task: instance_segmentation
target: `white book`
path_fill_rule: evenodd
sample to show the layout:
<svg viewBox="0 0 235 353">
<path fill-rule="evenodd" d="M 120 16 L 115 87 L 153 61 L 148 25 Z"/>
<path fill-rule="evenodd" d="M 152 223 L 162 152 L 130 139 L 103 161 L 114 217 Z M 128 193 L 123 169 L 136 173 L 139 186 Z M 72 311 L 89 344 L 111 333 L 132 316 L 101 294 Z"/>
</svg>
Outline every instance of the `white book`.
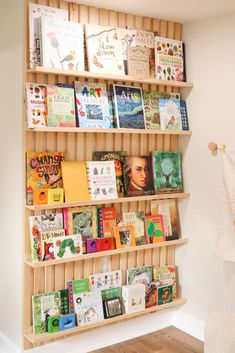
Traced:
<svg viewBox="0 0 235 353">
<path fill-rule="evenodd" d="M 126 314 L 142 310 L 146 309 L 145 308 L 145 285 L 141 283 L 137 283 L 135 284 L 122 286 L 122 295 L 123 303 L 125 310 Z"/>
<path fill-rule="evenodd" d="M 90 291 L 104 290 L 116 287 L 121 287 L 122 285 L 122 274 L 121 270 L 118 270 L 114 271 L 106 272 L 90 275 L 89 278 L 89 287 Z"/>
<path fill-rule="evenodd" d="M 180 108 L 180 101 L 176 99 L 159 99 L 159 106 L 160 120 L 161 130 L 173 130 L 177 131 L 182 130 L 182 124 Z"/>
<path fill-rule="evenodd" d="M 80 71 L 84 71 L 84 44 L 83 25 L 79 23 L 74 22 L 57 20 L 52 18 L 42 17 L 41 20 L 41 29 L 40 33 L 41 47 L 41 62 L 44 67 L 63 69 Z"/>
<path fill-rule="evenodd" d="M 90 24 L 86 24 L 86 39 L 89 71 L 93 72 L 102 73 L 107 73 L 119 75 L 124 75 L 124 66 L 122 52 L 122 47 L 121 43 L 118 39 L 117 27 L 108 27 Z"/>
<path fill-rule="evenodd" d="M 63 20 L 68 20 L 68 11 L 63 9 L 55 8 L 41 5 L 33 3 L 29 3 L 29 65 L 31 69 L 41 65 L 40 58 L 40 36 L 39 38 L 40 19 L 41 17 L 45 17 Z"/>
<path fill-rule="evenodd" d="M 47 116 L 46 93 L 46 87 L 47 86 L 34 83 L 27 83 L 25 84 L 26 110 L 27 119 L 26 123 L 28 128 L 33 128 L 37 127 L 46 126 L 47 125 L 46 120 Z"/>
<path fill-rule="evenodd" d="M 91 324 L 99 321 L 104 320 L 103 309 L 102 303 L 101 292 L 99 291 L 96 291 L 92 292 L 85 292 L 73 295 L 74 307 L 75 312 L 77 315 L 77 322 L 78 326 L 83 326 Z"/>
<path fill-rule="evenodd" d="M 123 60 L 127 60 L 127 48 L 130 46 L 134 46 L 136 45 L 136 41 L 135 39 L 137 30 L 133 29 L 131 29 L 117 28 L 118 38 L 121 43 L 122 48 L 122 52 Z"/>
<path fill-rule="evenodd" d="M 76 234 L 72 235 L 66 235 L 53 239 L 53 241 L 54 255 L 56 259 L 59 259 L 71 257 L 77 255 L 81 255 L 83 254 L 82 247 L 83 246 L 81 234 Z"/>
</svg>

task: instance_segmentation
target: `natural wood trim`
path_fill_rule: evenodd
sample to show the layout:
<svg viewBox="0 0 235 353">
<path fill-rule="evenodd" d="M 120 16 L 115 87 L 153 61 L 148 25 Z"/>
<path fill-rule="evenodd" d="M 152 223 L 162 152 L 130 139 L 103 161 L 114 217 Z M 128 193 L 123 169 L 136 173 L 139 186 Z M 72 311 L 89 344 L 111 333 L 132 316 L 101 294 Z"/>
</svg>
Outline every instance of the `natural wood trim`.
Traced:
<svg viewBox="0 0 235 353">
<path fill-rule="evenodd" d="M 64 337 L 69 335 L 76 334 L 89 330 L 94 328 L 101 327 L 111 324 L 140 316 L 175 307 L 182 305 L 186 303 L 186 299 L 182 298 L 177 298 L 176 300 L 170 303 L 165 304 L 145 309 L 141 311 L 133 313 L 127 314 L 104 320 L 100 322 L 94 324 L 81 327 L 76 327 L 69 330 L 54 333 L 32 334 L 32 326 L 25 335 L 26 339 L 33 344 L 45 343 L 55 339 Z"/>
<path fill-rule="evenodd" d="M 102 73 L 95 73 L 87 71 L 77 71 L 57 69 L 41 67 L 36 67 L 36 70 L 28 69 L 26 73 L 39 73 L 59 75 L 75 77 L 79 77 L 91 79 L 102 79 L 106 80 L 124 82 L 122 81 L 129 82 L 136 82 L 142 84 L 151 84 L 161 86 L 167 86 L 185 88 L 192 88 L 193 84 L 188 82 L 172 81 L 164 80 L 160 80 L 148 78 L 139 78 L 132 76 L 125 75 L 121 76 Z"/>
<path fill-rule="evenodd" d="M 144 201 L 148 201 L 160 199 L 176 199 L 189 197 L 189 193 L 185 192 L 183 193 L 176 193 L 162 194 L 146 196 L 130 197 L 119 198 L 115 199 L 99 200 L 91 200 L 80 202 L 72 202 L 60 204 L 55 204 L 37 205 L 29 206 L 31 205 L 26 205 L 26 209 L 27 208 L 34 211 L 43 210 L 53 209 L 57 209 L 69 207 L 74 207 L 87 206 L 96 205 L 109 204 L 124 203 L 131 202 Z"/>
</svg>

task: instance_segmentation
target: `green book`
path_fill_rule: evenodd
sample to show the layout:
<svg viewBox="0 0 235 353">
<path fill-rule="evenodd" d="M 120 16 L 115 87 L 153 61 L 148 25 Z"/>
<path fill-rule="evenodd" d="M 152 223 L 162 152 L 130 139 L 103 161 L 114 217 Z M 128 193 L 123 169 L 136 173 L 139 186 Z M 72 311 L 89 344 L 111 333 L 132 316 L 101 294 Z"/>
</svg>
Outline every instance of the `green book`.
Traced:
<svg viewBox="0 0 235 353">
<path fill-rule="evenodd" d="M 68 289 L 61 289 L 63 290 L 59 290 L 61 297 L 61 312 L 60 312 L 62 315 L 69 314 L 69 304 L 68 293 Z"/>
<path fill-rule="evenodd" d="M 79 293 L 88 292 L 89 290 L 89 282 L 88 278 L 82 278 L 80 279 L 79 279 L 67 282 L 68 293 L 69 307 L 69 313 L 74 313 L 74 303 L 73 296 L 79 294 Z"/>
<path fill-rule="evenodd" d="M 103 302 L 105 300 L 106 300 L 119 297 L 120 299 L 121 295 L 121 287 L 116 287 L 112 288 L 103 290 L 101 290 L 101 294 Z"/>
<path fill-rule="evenodd" d="M 59 327 L 60 321 L 60 316 L 58 315 L 54 316 L 52 316 L 48 318 L 47 327 L 47 331 L 50 333 L 52 333 L 60 331 L 60 325 Z"/>
</svg>

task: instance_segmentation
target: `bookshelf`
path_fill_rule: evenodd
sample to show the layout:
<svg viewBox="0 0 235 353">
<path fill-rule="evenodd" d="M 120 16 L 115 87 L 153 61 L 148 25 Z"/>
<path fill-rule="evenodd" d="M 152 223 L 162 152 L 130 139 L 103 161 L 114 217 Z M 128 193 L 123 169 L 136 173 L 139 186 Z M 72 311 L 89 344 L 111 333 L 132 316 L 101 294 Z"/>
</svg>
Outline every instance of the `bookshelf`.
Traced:
<svg viewBox="0 0 235 353">
<path fill-rule="evenodd" d="M 25 206 L 25 227 L 24 272 L 25 276 L 24 291 L 24 343 L 25 349 L 34 347 L 65 336 L 77 334 L 98 327 L 121 321 L 184 304 L 186 300 L 181 298 L 171 303 L 147 309 L 143 311 L 124 315 L 100 322 L 94 325 L 83 327 L 76 327 L 70 330 L 51 334 L 33 335 L 32 330 L 32 295 L 65 288 L 67 281 L 88 276 L 92 274 L 101 272 L 102 260 L 105 257 L 109 264 L 110 270 L 122 269 L 124 275 L 126 269 L 149 264 L 157 266 L 175 263 L 175 246 L 187 244 L 187 239 L 181 239 L 174 241 L 154 244 L 121 250 L 115 250 L 76 257 L 70 259 L 50 261 L 37 264 L 30 262 L 30 243 L 27 224 L 29 216 L 59 210 L 64 207 L 95 205 L 115 205 L 117 212 L 126 212 L 136 210 L 150 212 L 150 201 L 154 199 L 173 198 L 179 199 L 190 196 L 186 191 L 185 193 L 126 198 L 94 202 L 72 203 L 60 205 Z M 69 160 L 92 160 L 92 153 L 96 150 L 126 150 L 129 155 L 146 155 L 152 150 L 177 151 L 179 138 L 191 135 L 192 131 L 182 132 L 151 131 L 124 129 L 92 129 L 70 128 L 38 128 L 36 129 L 25 129 L 25 151 L 64 151 Z M 69 10 L 70 21 L 115 26 L 124 28 L 128 27 L 149 30 L 155 32 L 160 36 L 181 40 L 182 25 L 179 23 L 128 14 L 56 0 L 25 0 L 26 63 L 28 63 L 28 23 L 27 6 L 29 2 L 36 2 L 42 5 L 64 8 Z M 189 89 L 193 87 L 192 83 L 163 81 L 152 79 L 139 79 L 128 76 L 117 76 L 102 74 L 95 74 L 88 72 L 78 72 L 40 68 L 31 71 L 25 66 L 25 82 L 35 82 L 43 84 L 70 83 L 76 78 L 83 81 L 106 83 L 108 87 L 111 83 L 120 82 L 126 84 L 140 86 L 145 89 L 173 92 L 178 92 L 182 89 Z"/>
</svg>

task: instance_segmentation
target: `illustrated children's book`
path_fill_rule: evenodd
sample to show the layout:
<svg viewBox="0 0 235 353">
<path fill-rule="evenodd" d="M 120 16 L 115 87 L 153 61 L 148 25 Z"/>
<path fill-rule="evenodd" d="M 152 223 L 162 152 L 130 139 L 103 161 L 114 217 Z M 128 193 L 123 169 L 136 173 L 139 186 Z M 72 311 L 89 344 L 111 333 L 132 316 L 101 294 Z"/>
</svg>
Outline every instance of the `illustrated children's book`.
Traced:
<svg viewBox="0 0 235 353">
<path fill-rule="evenodd" d="M 165 233 L 166 241 L 170 240 L 174 240 L 179 238 L 179 221 L 177 215 L 176 201 L 172 199 L 167 199 L 165 200 L 155 200 L 151 201 L 151 213 L 152 215 L 161 214 L 163 217 L 163 221 Z"/>
<path fill-rule="evenodd" d="M 66 235 L 73 234 L 81 234 L 82 236 L 86 236 L 89 238 L 93 238 L 97 237 L 97 218 L 96 207 L 94 206 L 88 206 L 86 207 L 82 207 L 64 208 L 63 211 L 64 223 L 65 231 Z"/>
<path fill-rule="evenodd" d="M 149 63 L 149 49 L 145 47 L 137 46 L 131 46 L 127 48 L 127 65 L 128 75 L 137 77 L 142 78 L 147 78 L 150 76 Z"/>
<path fill-rule="evenodd" d="M 47 110 L 48 108 L 47 125 L 50 127 L 76 127 L 75 109 L 75 105 L 74 92 L 73 88 L 58 86 L 46 86 L 47 102 Z"/>
<path fill-rule="evenodd" d="M 113 227 L 116 226 L 117 218 L 116 213 L 116 209 L 113 207 L 105 207 L 103 208 L 99 208 L 97 209 L 98 225 L 98 235 L 100 238 L 107 237 L 112 237 L 113 235 Z"/>
<path fill-rule="evenodd" d="M 48 317 L 47 322 L 47 331 L 50 333 L 52 333 L 60 331 L 60 315 L 54 315 L 56 316 L 52 316 Z"/>
<path fill-rule="evenodd" d="M 136 246 L 136 240 L 134 230 L 134 228 L 132 224 L 127 224 L 129 225 L 124 225 L 116 227 L 113 228 L 114 236 L 115 238 L 116 248 L 119 249 L 134 246 Z"/>
<path fill-rule="evenodd" d="M 136 284 L 122 286 L 122 295 L 123 303 L 125 311 L 126 314 L 138 311 L 144 310 L 145 308 L 145 285 L 141 283 L 134 283 Z"/>
<path fill-rule="evenodd" d="M 121 270 L 117 270 L 115 271 L 107 272 L 96 274 L 91 275 L 89 278 L 89 285 L 90 291 L 94 291 L 107 289 L 115 287 L 121 287 L 122 285 L 122 277 Z"/>
<path fill-rule="evenodd" d="M 42 261 L 52 260 L 56 258 L 55 256 L 54 249 L 54 239 L 55 241 L 58 237 L 60 238 L 65 235 L 65 233 L 64 229 L 62 229 L 58 230 L 42 232 L 41 233 L 40 238 L 41 236 L 41 256 L 40 256 Z"/>
<path fill-rule="evenodd" d="M 74 298 L 75 312 L 77 315 L 77 325 L 79 326 L 83 326 L 95 323 L 99 321 L 104 320 L 103 309 L 102 303 L 101 292 L 99 291 L 95 291 L 91 292 L 87 292 L 74 295 Z"/>
<path fill-rule="evenodd" d="M 172 297 L 172 285 L 166 285 L 168 286 L 158 287 L 158 300 L 157 305 L 160 305 L 165 304 L 171 302 L 172 302 L 173 298 Z"/>
<path fill-rule="evenodd" d="M 162 193 L 181 192 L 183 191 L 183 187 L 181 169 L 181 165 L 180 156 L 179 152 L 173 151 L 154 151 L 152 154 L 153 161 L 154 179 L 154 185 L 156 193 Z"/>
<path fill-rule="evenodd" d="M 113 298 L 104 300 L 103 303 L 104 317 L 106 318 L 110 318 L 118 316 L 123 314 L 121 299 L 118 296 L 117 298 Z"/>
<path fill-rule="evenodd" d="M 80 23 L 67 21 L 63 21 L 51 18 L 45 17 L 41 17 L 41 25 L 40 42 L 41 48 L 40 52 L 41 56 L 41 62 L 42 66 L 50 68 L 65 69 L 69 70 L 84 71 L 84 46 L 83 25 Z"/>
<path fill-rule="evenodd" d="M 54 18 L 52 19 L 68 20 L 68 11 L 64 9 L 55 8 L 47 6 L 40 5 L 35 3 L 29 3 L 29 59 L 30 69 L 34 68 L 37 66 L 41 66 L 40 55 L 40 21 L 41 17 Z"/>
<path fill-rule="evenodd" d="M 130 46 L 134 46 L 136 45 L 135 43 L 136 31 L 135 29 L 131 29 L 117 28 L 118 38 L 121 43 L 122 49 L 122 54 L 124 65 L 125 70 L 125 74 L 127 74 L 127 50 Z"/>
<path fill-rule="evenodd" d="M 130 269 L 127 270 L 127 284 L 129 285 L 133 284 L 140 283 L 144 284 L 146 287 L 152 282 L 153 276 L 153 270 L 152 266 L 148 265 L 144 266 L 142 266 Z"/>
<path fill-rule="evenodd" d="M 150 76 L 151 78 L 155 78 L 155 61 L 154 42 L 154 34 L 153 32 L 145 31 L 138 29 L 136 31 L 136 36 L 135 45 L 148 48 L 149 54 L 148 53 L 149 59 L 149 64 Z"/>
<path fill-rule="evenodd" d="M 67 289 L 63 289 L 59 290 L 61 298 L 61 308 L 60 313 L 64 315 L 67 314 L 69 314 L 69 304 L 68 289 L 66 288 Z"/>
<path fill-rule="evenodd" d="M 114 161 L 115 169 L 116 180 L 117 192 L 119 197 L 123 197 L 124 195 L 124 191 L 123 170 L 123 158 L 128 155 L 126 151 L 95 151 L 93 154 L 93 160 L 96 161 L 107 161 L 112 160 Z"/>
<path fill-rule="evenodd" d="M 180 106 L 180 101 L 176 99 L 159 99 L 159 106 L 160 120 L 161 130 L 173 130 L 178 131 L 182 130 L 182 124 Z"/>
<path fill-rule="evenodd" d="M 155 243 L 165 241 L 165 236 L 163 220 L 163 216 L 161 214 L 158 214 L 154 215 L 147 215 L 144 217 L 145 223 L 145 230 L 147 242 Z"/>
<path fill-rule="evenodd" d="M 180 109 L 181 115 L 182 129 L 183 131 L 187 131 L 189 130 L 189 126 L 187 110 L 186 101 L 182 100 L 180 100 Z"/>
<path fill-rule="evenodd" d="M 89 161 L 86 163 L 87 169 L 89 191 L 91 200 L 99 200 L 114 199 L 118 197 L 117 192 L 116 183 L 116 179 L 114 161 Z"/>
<path fill-rule="evenodd" d="M 86 41 L 88 57 L 88 61 L 89 71 L 94 72 L 107 73 L 119 75 L 124 75 L 124 66 L 122 54 L 122 48 L 121 43 L 118 39 L 117 27 L 108 27 L 90 24 L 86 24 Z"/>
<path fill-rule="evenodd" d="M 44 85 L 40 85 L 32 83 L 26 83 L 25 86 L 26 104 L 27 122 L 27 126 L 28 128 L 32 128 L 46 126 L 47 124 L 47 118 L 46 95 L 46 88 Z"/>
<path fill-rule="evenodd" d="M 153 269 L 153 275 L 154 281 L 158 287 L 161 287 L 167 285 L 172 285 L 172 294 L 173 300 L 176 299 L 177 290 L 176 285 L 176 267 L 173 265 L 168 265 L 159 267 Z"/>
<path fill-rule="evenodd" d="M 58 237 L 53 241 L 54 253 L 54 255 L 56 259 L 60 259 L 70 257 L 76 255 L 82 255 L 83 253 L 83 247 L 82 238 L 81 234 L 73 234 L 75 235 L 70 235 Z"/>
<path fill-rule="evenodd" d="M 113 122 L 110 115 L 108 97 L 105 84 L 100 83 L 96 83 L 75 81 L 74 86 L 75 86 L 76 100 L 76 104 L 79 123 L 79 127 L 84 128 L 84 127 L 93 128 L 113 128 Z"/>
<path fill-rule="evenodd" d="M 74 295 L 77 295 L 84 292 L 88 292 L 89 290 L 89 282 L 88 278 L 83 278 L 79 279 L 70 281 L 67 282 L 68 295 L 69 305 L 69 311 L 70 313 L 74 313 L 75 304 L 74 301 Z"/>
<path fill-rule="evenodd" d="M 33 323 L 33 332 L 34 334 L 38 334 L 43 333 L 47 331 L 47 323 L 48 317 L 58 315 L 60 314 L 60 308 L 61 302 L 60 293 L 59 291 L 55 291 L 53 292 L 45 293 L 32 296 L 32 301 Z"/>
<path fill-rule="evenodd" d="M 147 243 L 145 236 L 144 221 L 144 212 L 142 211 L 137 211 L 135 212 L 123 212 L 121 218 L 121 219 L 118 224 L 118 226 L 129 225 L 133 225 L 134 229 L 134 230 L 136 245 L 143 245 Z"/>
<path fill-rule="evenodd" d="M 156 35 L 154 39 L 155 41 L 155 45 L 156 53 L 157 55 L 161 54 L 163 55 L 174 56 L 183 58 L 183 46 L 182 41 L 157 36 Z"/>
<path fill-rule="evenodd" d="M 113 96 L 114 108 L 115 114 L 116 124 L 118 128 L 144 129 L 145 129 L 144 104 L 143 105 L 142 88 L 133 86 L 128 86 L 113 84 L 111 87 L 111 92 Z"/>
<path fill-rule="evenodd" d="M 68 314 L 66 315 L 61 315 L 60 318 L 60 331 L 62 331 L 70 329 L 76 326 L 76 315 L 74 314 Z"/>
</svg>

